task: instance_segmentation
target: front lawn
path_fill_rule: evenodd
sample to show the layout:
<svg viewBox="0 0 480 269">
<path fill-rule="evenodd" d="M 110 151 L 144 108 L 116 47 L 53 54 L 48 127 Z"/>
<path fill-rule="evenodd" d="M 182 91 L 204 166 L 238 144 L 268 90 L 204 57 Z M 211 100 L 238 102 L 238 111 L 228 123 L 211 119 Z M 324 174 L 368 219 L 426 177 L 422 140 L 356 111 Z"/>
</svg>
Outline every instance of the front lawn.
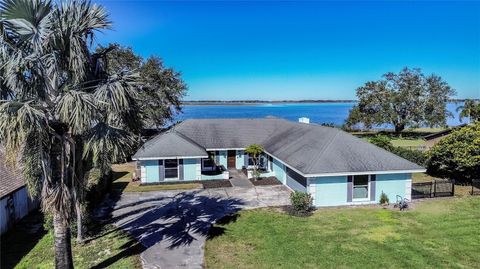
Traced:
<svg viewBox="0 0 480 269">
<path fill-rule="evenodd" d="M 40 213 L 32 213 L 17 224 L 1 238 L 1 264 L 0 268 L 46 268 L 54 268 L 54 240 L 52 231 L 44 231 L 42 227 L 43 218 Z M 81 244 L 74 243 L 76 239 L 72 238 L 72 250 L 75 269 L 76 268 L 141 268 L 141 264 L 139 255 L 144 248 L 137 241 L 126 234 L 126 233 L 116 229 L 108 224 Z"/>
<path fill-rule="evenodd" d="M 312 217 L 304 218 L 292 217 L 277 209 L 267 209 L 242 211 L 237 218 L 230 218 L 231 222 L 223 225 L 217 224 L 212 231 L 216 231 L 206 243 L 206 268 L 480 268 L 480 198 L 475 197 L 434 199 L 415 204 L 415 208 L 407 212 L 393 211 L 380 208 L 330 208 L 317 210 Z"/>
</svg>

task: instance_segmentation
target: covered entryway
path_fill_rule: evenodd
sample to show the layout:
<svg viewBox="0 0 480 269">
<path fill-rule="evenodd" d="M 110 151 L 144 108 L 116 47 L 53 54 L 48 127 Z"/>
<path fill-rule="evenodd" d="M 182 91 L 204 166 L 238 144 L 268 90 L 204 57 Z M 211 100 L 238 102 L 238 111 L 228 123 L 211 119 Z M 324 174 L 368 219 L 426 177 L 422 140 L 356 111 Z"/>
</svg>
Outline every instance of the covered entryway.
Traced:
<svg viewBox="0 0 480 269">
<path fill-rule="evenodd" d="M 236 150 L 228 150 L 227 159 L 227 165 L 228 169 L 236 169 Z"/>
</svg>

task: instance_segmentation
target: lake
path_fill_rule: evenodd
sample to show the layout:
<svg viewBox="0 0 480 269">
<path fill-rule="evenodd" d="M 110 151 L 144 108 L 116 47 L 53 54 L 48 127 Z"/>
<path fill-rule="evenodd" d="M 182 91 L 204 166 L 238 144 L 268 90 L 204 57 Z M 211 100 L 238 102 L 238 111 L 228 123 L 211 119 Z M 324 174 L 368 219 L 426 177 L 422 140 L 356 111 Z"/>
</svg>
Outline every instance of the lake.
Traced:
<svg viewBox="0 0 480 269">
<path fill-rule="evenodd" d="M 262 118 L 270 116 L 296 121 L 301 117 L 308 117 L 312 123 L 332 123 L 336 125 L 342 125 L 348 117 L 349 111 L 355 103 L 274 103 L 270 104 L 249 105 L 187 105 L 183 106 L 183 113 L 177 115 L 175 120 L 179 121 L 187 119 L 198 118 Z M 454 118 L 449 118 L 447 122 L 448 126 L 455 126 L 461 124 L 458 118 L 458 113 L 455 109 L 463 103 L 447 103 L 448 110 L 453 113 Z"/>
</svg>

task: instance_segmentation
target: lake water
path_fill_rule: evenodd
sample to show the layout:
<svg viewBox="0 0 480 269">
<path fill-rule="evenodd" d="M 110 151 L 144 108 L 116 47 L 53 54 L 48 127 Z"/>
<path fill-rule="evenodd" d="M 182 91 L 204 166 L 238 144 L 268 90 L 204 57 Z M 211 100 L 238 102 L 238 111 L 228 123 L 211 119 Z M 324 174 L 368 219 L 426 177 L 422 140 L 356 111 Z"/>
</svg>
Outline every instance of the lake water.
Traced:
<svg viewBox="0 0 480 269">
<path fill-rule="evenodd" d="M 332 123 L 336 125 L 342 125 L 348 117 L 349 111 L 355 103 L 274 103 L 272 104 L 244 105 L 187 105 L 183 106 L 183 113 L 177 115 L 176 120 L 182 120 L 194 118 L 262 118 L 270 116 L 296 121 L 301 117 L 308 117 L 312 123 Z M 453 113 L 454 117 L 447 120 L 448 125 L 453 126 L 461 124 L 458 118 L 459 113 L 455 110 L 462 103 L 449 103 L 447 106 L 448 110 Z"/>
</svg>

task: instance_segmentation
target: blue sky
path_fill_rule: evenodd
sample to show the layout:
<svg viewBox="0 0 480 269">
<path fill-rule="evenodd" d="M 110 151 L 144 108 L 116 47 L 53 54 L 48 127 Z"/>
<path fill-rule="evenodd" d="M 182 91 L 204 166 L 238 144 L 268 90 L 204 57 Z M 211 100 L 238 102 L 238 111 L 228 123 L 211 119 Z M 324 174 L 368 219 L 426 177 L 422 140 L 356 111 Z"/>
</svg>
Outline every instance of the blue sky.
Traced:
<svg viewBox="0 0 480 269">
<path fill-rule="evenodd" d="M 180 71 L 189 88 L 186 100 L 213 100 L 257 99 L 268 100 L 301 99 L 355 99 L 355 89 L 366 81 L 379 79 L 381 75 L 389 71 L 398 72 L 404 66 L 422 68 L 426 74 L 434 73 L 440 75 L 456 90 L 458 98 L 480 98 L 480 2 L 413 1 L 327 2 L 223 1 L 210 2 L 198 1 L 191 2 L 139 1 L 96 1 L 107 8 L 114 23 L 113 30 L 96 35 L 99 43 L 117 42 L 131 47 L 142 56 L 157 55 L 162 57 L 167 65 Z"/>
</svg>

